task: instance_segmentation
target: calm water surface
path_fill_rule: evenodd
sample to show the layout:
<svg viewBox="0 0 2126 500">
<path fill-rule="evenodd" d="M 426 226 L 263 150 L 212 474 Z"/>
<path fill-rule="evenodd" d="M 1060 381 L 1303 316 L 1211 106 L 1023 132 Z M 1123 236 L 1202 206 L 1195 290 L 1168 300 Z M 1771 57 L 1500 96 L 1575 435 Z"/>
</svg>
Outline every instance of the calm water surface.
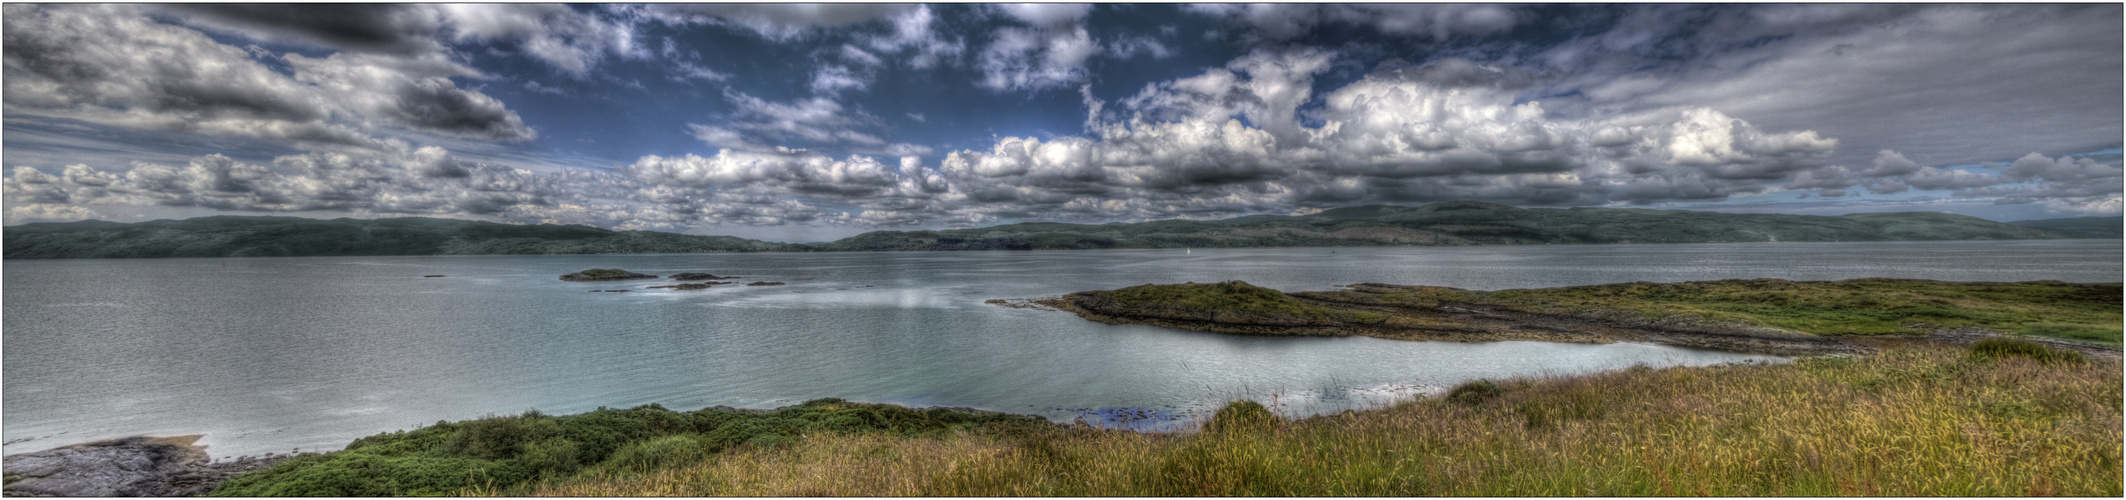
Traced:
<svg viewBox="0 0 2126 500">
<path fill-rule="evenodd" d="M 203 433 L 215 456 L 336 448 L 359 436 L 431 423 L 536 409 L 553 415 L 654 403 L 681 411 L 716 405 L 766 409 L 824 397 L 916 405 L 963 406 L 1119 424 L 1122 412 L 1150 414 L 1152 428 L 1181 426 L 1226 400 L 1249 397 L 1297 415 L 1371 406 L 1478 378 L 1578 373 L 1632 365 L 1693 365 L 1779 358 L 1632 344 L 1447 343 L 1351 338 L 1251 338 L 1092 323 L 1066 313 L 985 306 L 984 299 L 1034 297 L 1141 284 L 1240 280 L 1289 291 L 1320 290 L 1363 281 L 1486 289 L 1763 277 L 1818 281 L 1873 276 L 1985 281 L 2121 281 L 2119 240 L 2030 242 L 1760 244 L 1194 250 L 685 255 L 395 257 L 11 261 L 4 262 L 4 452 L 12 454 L 113 436 Z M 698 291 L 640 290 L 659 281 L 568 284 L 555 276 L 591 267 L 616 267 L 662 275 L 692 271 L 790 283 L 780 287 L 719 287 Z M 631 293 L 586 293 L 620 287 Z"/>
</svg>

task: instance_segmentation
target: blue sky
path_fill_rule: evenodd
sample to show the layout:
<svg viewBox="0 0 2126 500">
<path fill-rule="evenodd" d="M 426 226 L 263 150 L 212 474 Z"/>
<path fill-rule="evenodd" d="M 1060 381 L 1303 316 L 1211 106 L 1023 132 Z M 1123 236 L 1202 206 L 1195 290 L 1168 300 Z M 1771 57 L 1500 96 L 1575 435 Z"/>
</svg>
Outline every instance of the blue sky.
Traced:
<svg viewBox="0 0 2126 500">
<path fill-rule="evenodd" d="M 5 223 L 94 219 L 129 221 L 225 214 L 361 217 L 418 216 L 576 224 L 800 241 L 826 240 L 878 229 L 965 227 L 1034 220 L 1097 222 L 1296 213 L 1350 205 L 1475 199 L 1530 207 L 1615 206 L 1832 215 L 1868 211 L 1943 211 L 2007 220 L 2121 213 L 2122 26 L 2120 5 L 764 4 L 6 5 L 5 10 Z"/>
</svg>

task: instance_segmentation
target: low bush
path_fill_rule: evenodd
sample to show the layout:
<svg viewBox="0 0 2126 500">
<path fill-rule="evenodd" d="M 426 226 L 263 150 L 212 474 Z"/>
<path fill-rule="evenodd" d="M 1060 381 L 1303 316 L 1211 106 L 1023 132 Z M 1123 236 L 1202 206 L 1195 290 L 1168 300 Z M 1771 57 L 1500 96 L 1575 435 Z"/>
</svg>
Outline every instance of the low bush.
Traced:
<svg viewBox="0 0 2126 500">
<path fill-rule="evenodd" d="M 2004 338 L 1990 338 L 1973 343 L 1968 349 L 1969 356 L 1974 359 L 1987 360 L 1994 360 L 2015 357 L 2029 358 L 2045 364 L 2057 364 L 2080 365 L 2087 363 L 2087 359 L 2082 353 L 2070 350 L 2052 348 L 2034 342 Z"/>
</svg>

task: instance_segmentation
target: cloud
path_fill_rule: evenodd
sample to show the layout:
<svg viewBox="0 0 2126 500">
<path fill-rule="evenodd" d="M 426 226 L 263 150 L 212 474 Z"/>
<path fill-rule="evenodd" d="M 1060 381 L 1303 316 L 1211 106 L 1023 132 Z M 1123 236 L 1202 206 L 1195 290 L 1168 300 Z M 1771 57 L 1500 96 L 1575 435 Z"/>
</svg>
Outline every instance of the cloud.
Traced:
<svg viewBox="0 0 2126 500">
<path fill-rule="evenodd" d="M 916 5 L 860 3 L 856 4 L 654 4 L 647 7 L 653 15 L 669 23 L 707 22 L 739 27 L 771 40 L 784 41 L 800 38 L 816 29 L 860 24 L 887 19 L 926 7 Z"/>
<path fill-rule="evenodd" d="M 434 37 L 443 25 L 428 5 L 400 4 L 216 4 L 165 4 L 152 7 L 178 16 L 187 25 L 218 32 L 238 34 L 260 40 L 279 41 L 326 47 L 346 51 L 373 52 L 408 56 L 432 53 L 443 49 Z"/>
<path fill-rule="evenodd" d="M 908 63 L 912 68 L 925 69 L 941 63 L 955 65 L 965 49 L 965 40 L 956 38 L 948 42 L 940 31 L 937 18 L 927 5 L 921 5 L 914 9 L 890 16 L 891 33 L 866 38 L 865 43 L 877 51 L 896 54 L 906 51 L 910 53 Z"/>
<path fill-rule="evenodd" d="M 399 129 L 484 140 L 526 140 L 537 136 L 515 113 L 485 94 L 456 87 L 450 76 L 480 76 L 477 72 L 446 60 L 405 58 L 349 52 L 314 58 L 291 53 L 277 57 L 293 74 L 282 74 L 248 51 L 217 42 L 195 30 L 155 22 L 125 7 L 8 5 L 5 23 L 5 61 L 10 73 L 5 85 L 6 111 L 128 127 L 278 139 L 304 144 L 384 147 L 372 133 Z"/>
<path fill-rule="evenodd" d="M 1561 76 L 1529 94 L 1572 97 L 1551 98 L 1554 109 L 1568 115 L 1635 111 L 1676 106 L 1709 107 L 1773 129 L 1808 128 L 1854 147 L 1831 161 L 1850 165 L 1868 162 L 1868 154 L 1884 149 L 1924 152 L 1927 164 L 1969 164 L 2028 151 L 2086 151 L 2118 145 L 2126 103 L 2120 49 L 2126 42 L 2116 20 L 2122 14 L 2119 5 L 1755 5 L 1708 8 L 1669 6 L 1628 9 L 1606 30 L 1514 57 L 1534 71 Z"/>
<path fill-rule="evenodd" d="M 1272 40 L 1288 40 L 1305 36 L 1332 23 L 1341 25 L 1367 27 L 1385 35 L 1400 36 L 1426 36 L 1438 42 L 1459 35 L 1486 35 L 1504 32 L 1519 24 L 1527 17 L 1510 6 L 1497 5 L 1440 4 L 1322 5 L 1290 4 L 1195 4 L 1184 7 L 1187 12 L 1248 24 L 1253 30 L 1252 35 Z"/>
<path fill-rule="evenodd" d="M 17 224 L 33 222 L 67 222 L 99 218 L 103 216 L 94 211 L 83 207 L 59 204 L 44 204 L 40 203 L 13 207 L 6 209 L 4 219 L 6 224 Z"/>
<path fill-rule="evenodd" d="M 976 67 L 984 73 L 977 85 L 995 91 L 1020 90 L 1041 90 L 1068 86 L 1085 80 L 1089 75 L 1084 63 L 1101 50 L 1083 26 L 1048 31 L 1009 27 L 996 30 L 994 41 L 980 53 Z"/>
<path fill-rule="evenodd" d="M 634 23 L 606 18 L 558 4 L 438 4 L 440 16 L 452 27 L 452 39 L 459 42 L 478 41 L 509 41 L 525 54 L 577 78 L 588 77 L 591 69 L 609 55 L 638 59 L 649 57 L 648 48 L 637 43 Z"/>
<path fill-rule="evenodd" d="M 1092 8 L 1091 4 L 1069 4 L 1051 3 L 1029 4 L 995 4 L 993 7 L 1010 17 L 1030 25 L 1041 27 L 1060 27 L 1079 22 L 1089 14 Z"/>
</svg>

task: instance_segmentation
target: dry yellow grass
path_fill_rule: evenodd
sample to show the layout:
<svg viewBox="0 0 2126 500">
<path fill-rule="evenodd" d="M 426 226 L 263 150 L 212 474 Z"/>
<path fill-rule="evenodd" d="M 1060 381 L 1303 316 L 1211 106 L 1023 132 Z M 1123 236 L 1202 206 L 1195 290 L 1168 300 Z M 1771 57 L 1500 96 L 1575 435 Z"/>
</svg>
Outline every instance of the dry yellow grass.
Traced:
<svg viewBox="0 0 2126 500">
<path fill-rule="evenodd" d="M 485 493 L 573 496 L 1027 496 L 1316 495 L 1587 496 L 1632 495 L 2121 496 L 2121 364 L 2105 357 L 2083 365 L 2045 364 L 2023 358 L 1980 360 L 1947 346 L 1891 349 L 1860 358 L 1810 358 L 1787 364 L 1629 370 L 1560 379 L 1503 381 L 1504 393 L 1474 402 L 1430 398 L 1372 411 L 1295 420 L 1254 430 L 1167 435 L 1065 428 L 1031 435 L 961 435 L 945 438 L 819 435 L 777 448 L 742 448 L 699 462 L 642 473 L 586 475 L 522 490 Z"/>
</svg>

